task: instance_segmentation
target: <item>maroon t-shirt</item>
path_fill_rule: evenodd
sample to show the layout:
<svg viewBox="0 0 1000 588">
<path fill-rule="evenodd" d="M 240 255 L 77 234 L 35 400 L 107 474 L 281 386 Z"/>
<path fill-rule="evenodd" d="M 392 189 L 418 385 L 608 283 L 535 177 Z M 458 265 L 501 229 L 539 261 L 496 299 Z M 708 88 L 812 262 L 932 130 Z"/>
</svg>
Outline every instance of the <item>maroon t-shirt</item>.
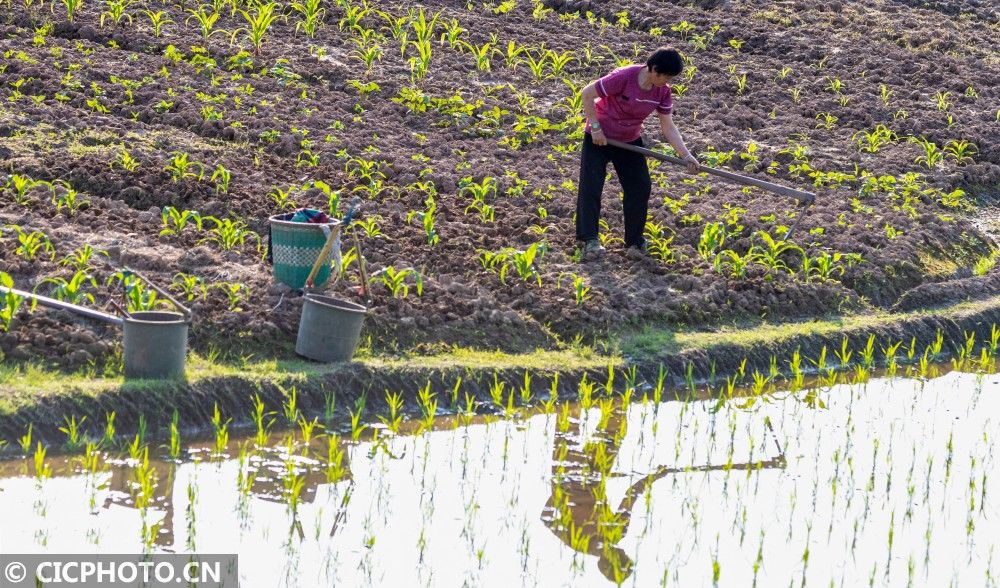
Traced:
<svg viewBox="0 0 1000 588">
<path fill-rule="evenodd" d="M 596 82 L 596 89 L 599 97 L 595 102 L 597 118 L 601 125 L 601 129 L 607 138 L 627 142 L 640 138 L 643 121 L 654 111 L 669 115 L 672 110 L 671 90 L 669 85 L 659 88 L 655 87 L 644 91 L 639 84 L 639 72 L 648 66 L 642 65 L 631 65 L 613 71 Z M 587 121 L 586 131 L 590 132 L 590 121 Z"/>
</svg>

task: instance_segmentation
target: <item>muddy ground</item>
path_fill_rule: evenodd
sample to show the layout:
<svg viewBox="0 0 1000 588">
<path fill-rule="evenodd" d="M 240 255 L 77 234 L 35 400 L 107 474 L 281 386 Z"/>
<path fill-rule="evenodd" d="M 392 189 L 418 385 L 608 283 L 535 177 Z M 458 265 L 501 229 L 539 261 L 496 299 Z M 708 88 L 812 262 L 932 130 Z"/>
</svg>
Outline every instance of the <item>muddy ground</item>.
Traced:
<svg viewBox="0 0 1000 588">
<path fill-rule="evenodd" d="M 290 356 L 302 299 L 274 282 L 259 243 L 267 241 L 267 216 L 299 206 L 330 207 L 322 180 L 340 197 L 340 214 L 354 195 L 363 199 L 360 239 L 370 271 L 411 268 L 423 276 L 419 289 L 411 273 L 407 297 L 394 298 L 380 278 L 372 283 L 373 304 L 362 344 L 369 353 L 434 351 L 456 345 L 517 351 L 559 346 L 580 336 L 588 342 L 647 325 L 678 329 L 801 319 L 890 308 L 913 309 L 987 295 L 1000 287 L 993 270 L 994 226 L 983 211 L 1000 193 L 1000 62 L 997 9 L 991 2 L 764 2 L 516 1 L 501 3 L 422 2 L 428 22 L 437 13 L 427 74 L 416 80 L 418 4 L 324 2 L 326 13 L 313 38 L 300 29 L 298 14 L 286 6 L 256 52 L 241 32 L 203 37 L 188 4 L 149 2 L 172 21 L 156 32 L 140 1 L 117 26 L 97 2 L 87 2 L 69 23 L 63 6 L 13 1 L 0 15 L 0 165 L 6 173 L 59 184 L 19 190 L 12 180 L 0 195 L 0 267 L 20 288 L 47 294 L 77 271 L 65 257 L 88 245 L 98 252 L 80 268 L 97 283 L 84 282 L 80 300 L 102 306 L 119 291 L 109 280 L 119 266 L 129 264 L 188 299 L 178 272 L 197 282 L 189 301 L 197 314 L 191 344 L 199 352 Z M 608 253 L 602 260 L 576 261 L 573 216 L 582 124 L 571 91 L 660 45 L 677 46 L 691 62 L 687 72 L 674 81 L 675 122 L 704 161 L 818 193 L 816 204 L 804 211 L 787 199 L 662 166 L 654 168 L 650 238 L 661 234 L 661 257 L 634 259 L 624 256 L 618 183 L 607 183 L 604 212 Z M 20 310 L 0 342 L 5 361 L 39 361 L 70 369 L 118 364 L 118 332 L 58 313 Z M 163 235 L 166 206 L 244 223 L 249 232 L 235 246 L 209 231 L 213 223 Z M 743 273 L 714 261 L 722 249 L 740 256 L 768 247 L 759 230 L 779 239 L 804 214 L 789 241 L 805 252 L 771 250 L 777 264 L 750 263 Z M 522 279 L 512 264 L 503 277 L 483 265 L 484 254 L 542 244 L 546 249 Z M 706 257 L 698 251 L 705 225 L 720 221 L 728 238 Z M 363 302 L 353 264 L 330 293 Z M 801 259 L 843 255 L 826 276 L 804 273 Z M 54 248 L 28 255 L 13 224 L 24 234 L 43 232 Z M 178 153 L 204 166 L 179 179 L 165 168 Z M 232 32 L 247 23 L 226 4 L 213 28 Z M 494 208 L 493 220 L 475 209 L 470 184 L 486 185 L 483 202 Z M 859 148 L 879 124 L 891 132 L 873 153 Z M 952 150 L 929 162 L 918 138 Z M 536 77 L 526 56 L 539 59 L 554 50 Z M 213 176 L 220 165 L 232 175 L 227 190 Z M 490 42 L 489 68 L 472 54 Z M 378 46 L 381 57 L 367 67 L 361 54 Z M 434 199 L 433 233 L 420 222 Z M 440 39 L 450 27 L 469 43 Z M 292 188 L 286 202 L 272 195 Z M 587 290 L 578 301 L 574 283 Z"/>
</svg>

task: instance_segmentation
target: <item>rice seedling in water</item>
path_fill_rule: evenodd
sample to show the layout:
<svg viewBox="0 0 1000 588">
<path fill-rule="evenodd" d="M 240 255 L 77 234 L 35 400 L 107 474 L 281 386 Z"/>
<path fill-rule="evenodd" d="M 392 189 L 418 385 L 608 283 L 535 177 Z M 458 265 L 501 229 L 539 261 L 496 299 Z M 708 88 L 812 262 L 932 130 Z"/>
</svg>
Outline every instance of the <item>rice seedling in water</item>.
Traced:
<svg viewBox="0 0 1000 588">
<path fill-rule="evenodd" d="M 318 427 L 321 431 L 323 427 L 319 423 L 318 418 L 315 418 L 311 421 L 307 421 L 303 416 L 299 422 L 299 428 L 301 433 L 303 444 L 308 448 L 314 436 L 316 430 Z"/>
<path fill-rule="evenodd" d="M 423 418 L 421 425 L 422 429 L 429 430 L 432 428 L 437 411 L 438 402 L 435 398 L 436 394 L 431 392 L 431 383 L 428 381 L 424 388 L 418 390 L 418 402 Z"/>
<path fill-rule="evenodd" d="M 351 437 L 352 441 L 357 442 L 367 425 L 361 422 L 361 418 L 365 412 L 366 396 L 364 394 L 356 400 L 354 409 L 349 411 L 351 422 Z"/>
<path fill-rule="evenodd" d="M 137 434 L 130 443 L 127 448 L 128 449 L 129 457 L 132 461 L 138 461 L 142 455 L 145 446 L 139 434 Z"/>
<path fill-rule="evenodd" d="M 524 373 L 524 381 L 520 390 L 520 400 L 522 405 L 526 405 L 530 404 L 533 398 L 533 395 L 531 391 L 531 378 L 527 369 Z"/>
<path fill-rule="evenodd" d="M 385 398 L 389 413 L 387 416 L 379 415 L 378 417 L 388 429 L 391 433 L 398 434 L 403 418 L 401 411 L 403 404 L 402 392 L 390 393 L 387 389 Z"/>
<path fill-rule="evenodd" d="M 229 425 L 232 421 L 232 418 L 223 421 L 217 402 L 215 403 L 211 422 L 215 437 L 215 454 L 220 456 L 224 454 L 229 442 L 229 433 L 228 429 Z"/>
<path fill-rule="evenodd" d="M 592 396 L 595 385 L 589 381 L 585 373 L 578 385 L 578 398 L 582 411 L 586 411 L 590 409 L 593 404 Z"/>
<path fill-rule="evenodd" d="M 334 419 L 336 404 L 336 392 L 329 392 L 324 395 L 324 421 L 329 424 Z"/>
<path fill-rule="evenodd" d="M 499 381 L 498 374 L 495 370 L 493 376 L 493 383 L 491 386 L 489 391 L 492 402 L 497 406 L 502 408 L 504 407 L 503 400 L 503 394 L 507 383 Z"/>
<path fill-rule="evenodd" d="M 257 447 L 260 448 L 267 446 L 270 435 L 270 430 L 274 423 L 274 419 L 269 417 L 274 414 L 273 411 L 265 411 L 265 405 L 258 393 L 254 395 L 254 411 L 251 416 L 256 428 L 254 440 Z"/>
<path fill-rule="evenodd" d="M 23 455 L 28 455 L 31 450 L 33 429 L 33 424 L 29 423 L 26 433 L 20 437 L 19 437 L 18 441 Z"/>
<path fill-rule="evenodd" d="M 279 385 L 278 388 L 282 393 L 287 395 L 287 398 L 282 407 L 284 416 L 289 425 L 293 425 L 297 423 L 301 415 L 297 405 L 297 388 L 293 385 L 287 391 Z"/>
<path fill-rule="evenodd" d="M 36 444 L 36 448 L 34 454 L 34 468 L 36 479 L 40 482 L 50 477 L 52 472 L 50 467 L 45 461 L 47 450 L 42 444 L 40 440 Z"/>
</svg>

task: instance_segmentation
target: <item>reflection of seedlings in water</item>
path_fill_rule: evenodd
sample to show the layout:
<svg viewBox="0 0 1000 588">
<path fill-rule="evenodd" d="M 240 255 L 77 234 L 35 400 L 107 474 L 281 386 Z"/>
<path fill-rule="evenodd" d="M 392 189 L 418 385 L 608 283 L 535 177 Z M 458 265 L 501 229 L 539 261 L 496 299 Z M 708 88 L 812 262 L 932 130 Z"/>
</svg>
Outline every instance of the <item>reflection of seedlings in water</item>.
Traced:
<svg viewBox="0 0 1000 588">
<path fill-rule="evenodd" d="M 283 485 L 289 511 L 293 518 L 297 518 L 299 505 L 302 491 L 305 483 L 305 478 L 297 473 L 295 462 L 290 459 L 285 462 L 286 471 L 283 482 Z"/>
<path fill-rule="evenodd" d="M 557 416 L 557 428 L 559 433 L 565 433 L 569 430 L 570 424 L 570 405 L 568 401 L 565 401 L 561 406 L 560 412 Z"/>
<path fill-rule="evenodd" d="M 180 458 L 181 450 L 181 446 L 179 430 L 179 415 L 178 410 L 174 409 L 169 427 L 170 437 L 168 450 L 170 459 L 177 460 Z"/>
<path fill-rule="evenodd" d="M 344 466 L 345 451 L 340 445 L 340 441 L 337 435 L 329 434 L 327 441 L 327 451 L 326 478 L 327 482 L 331 484 L 342 479 L 348 471 Z"/>
<path fill-rule="evenodd" d="M 82 464 L 85 471 L 94 474 L 98 471 L 100 460 L 100 455 L 96 443 L 88 441 L 85 446 L 85 450 L 82 459 Z"/>
<path fill-rule="evenodd" d="M 251 472 L 248 466 L 248 456 L 246 444 L 241 444 L 237 460 L 238 469 L 237 474 L 237 488 L 242 500 L 248 497 L 255 480 L 255 473 Z"/>
<path fill-rule="evenodd" d="M 193 553 L 197 551 L 196 544 L 196 508 L 198 495 L 195 478 L 188 481 L 186 492 L 188 502 L 185 513 L 187 528 L 187 538 L 185 543 L 187 551 Z"/>
</svg>

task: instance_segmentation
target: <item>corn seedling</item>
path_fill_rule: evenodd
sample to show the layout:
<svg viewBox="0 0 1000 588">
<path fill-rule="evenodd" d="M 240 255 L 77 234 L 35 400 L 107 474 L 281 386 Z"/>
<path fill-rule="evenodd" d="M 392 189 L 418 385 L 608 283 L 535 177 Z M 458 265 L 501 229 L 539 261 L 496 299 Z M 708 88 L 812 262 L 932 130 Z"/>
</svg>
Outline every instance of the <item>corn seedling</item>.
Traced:
<svg viewBox="0 0 1000 588">
<path fill-rule="evenodd" d="M 914 159 L 914 163 L 923 164 L 930 169 L 934 169 L 944 158 L 944 153 L 934 142 L 922 137 L 910 137 L 909 141 L 914 144 L 918 145 L 924 152 Z"/>
<path fill-rule="evenodd" d="M 238 246 L 245 246 L 247 240 L 256 240 L 258 252 L 262 246 L 260 236 L 248 229 L 244 220 L 220 219 L 210 216 L 203 219 L 212 222 L 213 226 L 209 231 L 209 235 L 199 243 L 212 242 L 218 245 L 222 250 L 227 251 L 233 250 Z"/>
<path fill-rule="evenodd" d="M 162 36 L 162 31 L 163 27 L 174 22 L 169 18 L 169 14 L 164 11 L 159 11 L 145 10 L 144 13 L 148 18 L 153 29 L 153 35 L 158 38 Z"/>
<path fill-rule="evenodd" d="M 213 34 L 227 34 L 227 31 L 219 30 L 214 29 L 216 23 L 220 17 L 220 13 L 214 7 L 210 12 L 207 5 L 199 6 L 197 10 L 193 9 L 188 9 L 189 16 L 185 21 L 186 24 L 193 20 L 197 22 L 203 40 L 208 41 Z"/>
<path fill-rule="evenodd" d="M 18 174 L 11 174 L 8 178 L 3 190 L 11 194 L 16 204 L 27 206 L 30 202 L 28 194 L 32 189 L 39 186 L 48 185 L 46 182 L 33 179 L 27 176 Z"/>
<path fill-rule="evenodd" d="M 697 248 L 698 252 L 706 261 L 714 258 L 718 251 L 725 242 L 726 236 L 726 232 L 723 223 L 718 222 L 704 224 Z"/>
<path fill-rule="evenodd" d="M 20 226 L 11 224 L 4 227 L 16 234 L 17 245 L 13 252 L 27 261 L 33 261 L 40 253 L 48 253 L 50 261 L 55 259 L 55 249 L 48 237 L 43 231 L 25 231 Z"/>
<path fill-rule="evenodd" d="M 229 190 L 229 186 L 231 179 L 231 173 L 223 165 L 218 164 L 209 181 L 215 182 L 216 194 L 227 194 Z"/>
<path fill-rule="evenodd" d="M 101 13 L 99 23 L 103 29 L 106 18 L 111 20 L 115 27 L 123 26 L 121 25 L 125 21 L 132 25 L 133 20 L 131 15 L 126 11 L 138 0 L 106 0 L 106 10 Z"/>
<path fill-rule="evenodd" d="M 977 147 L 973 144 L 964 140 L 953 140 L 946 143 L 944 149 L 945 155 L 953 160 L 958 165 L 964 165 L 973 161 L 972 155 L 979 153 Z"/>
<path fill-rule="evenodd" d="M 170 174 L 171 180 L 175 182 L 189 179 L 202 180 L 205 172 L 205 166 L 201 163 L 191 160 L 188 153 L 174 152 L 173 156 L 164 169 Z"/>
<path fill-rule="evenodd" d="M 432 195 L 428 195 L 427 199 L 425 200 L 426 210 L 422 211 L 415 211 L 411 210 L 407 215 L 407 223 L 411 223 L 414 219 L 418 220 L 424 231 L 429 245 L 436 245 L 439 241 L 439 235 L 435 229 L 435 217 L 437 209 L 436 203 Z"/>
<path fill-rule="evenodd" d="M 231 42 L 241 33 L 245 34 L 245 38 L 253 48 L 255 55 L 259 55 L 270 27 L 281 14 L 278 3 L 273 2 L 256 4 L 250 11 L 238 10 L 248 26 L 238 28 L 231 33 Z"/>
<path fill-rule="evenodd" d="M 85 290 L 88 284 L 93 288 L 97 288 L 97 281 L 85 271 L 77 271 L 69 280 L 59 277 L 52 277 L 44 279 L 35 289 L 44 284 L 52 284 L 54 287 L 51 292 L 51 296 L 56 299 L 74 304 L 78 304 L 84 302 L 89 302 L 93 304 L 95 300 L 93 294 Z"/>
<path fill-rule="evenodd" d="M 211 287 L 222 291 L 226 296 L 228 304 L 228 311 L 233 312 L 241 312 L 242 309 L 240 305 L 248 299 L 250 294 L 250 289 L 246 284 L 229 282 L 216 282 Z"/>
<path fill-rule="evenodd" d="M 326 10 L 320 6 L 322 0 L 303 0 L 300 2 L 293 2 L 290 7 L 301 15 L 301 20 L 296 23 L 296 31 L 302 30 L 309 38 L 314 37 L 326 14 Z"/>
<path fill-rule="evenodd" d="M 10 275 L 4 272 L 0 271 L 0 285 L 8 289 L 0 297 L 0 331 L 4 332 L 8 332 L 14 317 L 25 300 L 23 296 L 15 293 L 9 289 L 13 288 L 13 281 Z"/>
</svg>

